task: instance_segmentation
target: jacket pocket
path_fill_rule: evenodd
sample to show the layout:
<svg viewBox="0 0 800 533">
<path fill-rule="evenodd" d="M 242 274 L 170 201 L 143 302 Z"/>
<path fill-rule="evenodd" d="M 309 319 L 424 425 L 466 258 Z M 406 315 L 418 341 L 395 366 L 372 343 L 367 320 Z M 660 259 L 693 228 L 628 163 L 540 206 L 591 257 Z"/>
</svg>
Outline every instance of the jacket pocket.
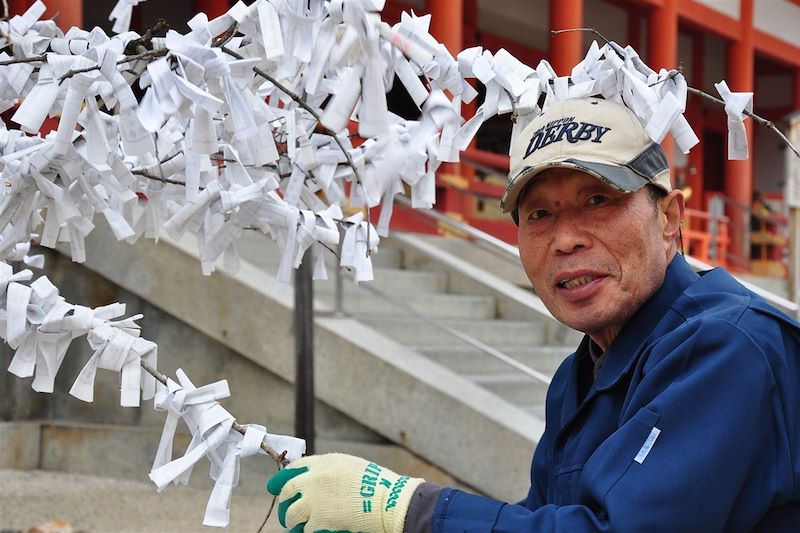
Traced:
<svg viewBox="0 0 800 533">
<path fill-rule="evenodd" d="M 595 509 L 602 509 L 606 495 L 630 468 L 636 463 L 644 463 L 659 433 L 656 425 L 660 417 L 658 413 L 646 408 L 641 408 L 638 412 L 602 443 L 589 458 L 585 465 L 580 479 L 579 496 L 581 502 Z"/>
</svg>

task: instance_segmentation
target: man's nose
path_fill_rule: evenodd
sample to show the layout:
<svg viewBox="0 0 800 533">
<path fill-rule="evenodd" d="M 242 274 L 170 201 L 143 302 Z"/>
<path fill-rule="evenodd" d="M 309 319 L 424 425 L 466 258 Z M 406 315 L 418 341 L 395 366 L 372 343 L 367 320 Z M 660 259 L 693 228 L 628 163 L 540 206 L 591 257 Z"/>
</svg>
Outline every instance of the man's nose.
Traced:
<svg viewBox="0 0 800 533">
<path fill-rule="evenodd" d="M 553 238 L 553 249 L 556 254 L 570 254 L 588 247 L 591 241 L 590 237 L 581 221 L 581 217 L 580 213 L 562 213 L 557 216 L 553 228 L 554 233 Z"/>
</svg>

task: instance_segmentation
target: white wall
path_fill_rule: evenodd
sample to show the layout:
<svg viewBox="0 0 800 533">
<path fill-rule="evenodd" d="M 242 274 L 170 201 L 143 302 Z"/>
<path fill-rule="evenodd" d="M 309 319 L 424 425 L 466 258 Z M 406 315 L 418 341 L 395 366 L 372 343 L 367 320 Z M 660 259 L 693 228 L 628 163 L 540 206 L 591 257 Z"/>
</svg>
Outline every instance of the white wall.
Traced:
<svg viewBox="0 0 800 533">
<path fill-rule="evenodd" d="M 739 0 L 696 0 L 697 2 L 737 20 L 740 18 L 740 4 Z M 773 0 L 756 0 L 755 3 L 758 4 L 759 2 L 771 4 Z"/>
<path fill-rule="evenodd" d="M 758 0 L 754 2 L 754 27 L 795 45 L 800 47 L 800 5 L 784 0 Z"/>
</svg>

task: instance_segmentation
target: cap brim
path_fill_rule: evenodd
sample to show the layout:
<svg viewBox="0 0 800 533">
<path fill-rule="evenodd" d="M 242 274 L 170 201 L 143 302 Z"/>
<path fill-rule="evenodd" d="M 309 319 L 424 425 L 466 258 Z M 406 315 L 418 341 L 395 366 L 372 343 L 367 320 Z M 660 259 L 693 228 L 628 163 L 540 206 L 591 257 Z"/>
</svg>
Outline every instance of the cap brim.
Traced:
<svg viewBox="0 0 800 533">
<path fill-rule="evenodd" d="M 552 161 L 536 167 L 527 167 L 520 171 L 517 176 L 508 186 L 501 199 L 501 209 L 507 213 L 516 210 L 519 195 L 525 186 L 538 174 L 550 168 L 570 168 L 584 172 L 597 178 L 615 189 L 625 193 L 634 192 L 650 182 L 628 167 L 587 161 L 571 158 L 563 161 Z"/>
</svg>

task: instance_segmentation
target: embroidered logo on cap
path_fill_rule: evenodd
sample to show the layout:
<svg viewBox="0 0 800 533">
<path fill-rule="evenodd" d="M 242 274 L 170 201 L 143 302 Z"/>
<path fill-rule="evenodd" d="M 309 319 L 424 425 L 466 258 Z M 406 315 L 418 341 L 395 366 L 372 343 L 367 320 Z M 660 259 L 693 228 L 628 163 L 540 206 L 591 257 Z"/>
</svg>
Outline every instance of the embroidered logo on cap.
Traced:
<svg viewBox="0 0 800 533">
<path fill-rule="evenodd" d="M 532 136 L 524 156 L 526 158 L 539 149 L 554 143 L 565 141 L 574 144 L 580 141 L 590 141 L 596 143 L 602 143 L 602 137 L 612 128 L 597 125 L 587 122 L 577 122 L 574 117 L 565 117 L 550 122 L 534 132 Z"/>
</svg>

